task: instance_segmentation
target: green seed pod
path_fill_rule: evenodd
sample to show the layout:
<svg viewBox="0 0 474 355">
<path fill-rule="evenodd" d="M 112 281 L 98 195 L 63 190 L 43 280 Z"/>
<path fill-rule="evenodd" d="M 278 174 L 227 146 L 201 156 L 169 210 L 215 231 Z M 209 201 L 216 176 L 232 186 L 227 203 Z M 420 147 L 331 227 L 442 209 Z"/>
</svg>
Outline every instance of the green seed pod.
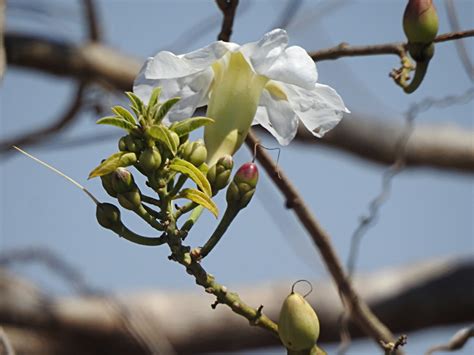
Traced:
<svg viewBox="0 0 474 355">
<path fill-rule="evenodd" d="M 145 149 L 140 155 L 138 162 L 138 167 L 147 173 L 150 173 L 157 169 L 161 166 L 162 158 L 160 152 L 156 146 L 154 146 Z"/>
<path fill-rule="evenodd" d="M 436 10 L 431 0 L 409 0 L 404 13 L 403 20 L 403 28 L 408 41 L 412 43 L 431 43 L 435 38 L 438 31 L 438 18 Z"/>
<path fill-rule="evenodd" d="M 314 310 L 304 298 L 303 296 L 296 292 L 292 292 L 285 300 L 283 304 L 280 312 L 278 328 L 279 337 L 286 348 L 295 351 L 301 351 L 307 349 L 311 349 L 315 344 L 319 336 L 320 330 L 319 320 Z"/>
<path fill-rule="evenodd" d="M 258 180 L 258 170 L 256 164 L 252 163 L 245 163 L 239 168 L 234 177 L 231 183 L 228 188 L 226 196 L 227 203 L 234 206 L 239 209 L 242 209 L 246 207 L 250 201 L 255 191 Z"/>
<path fill-rule="evenodd" d="M 117 197 L 120 204 L 123 208 L 130 210 L 137 210 L 141 205 L 141 197 L 140 193 L 138 189 L 135 189 L 130 191 L 117 194 Z"/>
<path fill-rule="evenodd" d="M 137 187 L 134 181 L 133 176 L 126 168 L 118 167 L 111 175 L 111 185 L 113 190 L 117 193 L 122 193 L 130 191 Z"/>
<path fill-rule="evenodd" d="M 116 191 L 113 187 L 112 180 L 112 173 L 99 177 L 101 178 L 102 185 L 103 187 L 110 196 L 115 197 L 117 196 L 117 192 Z"/>
<path fill-rule="evenodd" d="M 118 143 L 118 147 L 120 151 L 126 151 L 128 150 L 127 146 L 126 139 L 127 136 L 123 136 L 125 137 L 121 137 Z"/>
<path fill-rule="evenodd" d="M 96 210 L 96 217 L 99 224 L 103 227 L 107 229 L 112 229 L 117 226 L 121 225 L 120 215 L 120 211 L 115 205 L 108 203 L 98 203 Z"/>
</svg>

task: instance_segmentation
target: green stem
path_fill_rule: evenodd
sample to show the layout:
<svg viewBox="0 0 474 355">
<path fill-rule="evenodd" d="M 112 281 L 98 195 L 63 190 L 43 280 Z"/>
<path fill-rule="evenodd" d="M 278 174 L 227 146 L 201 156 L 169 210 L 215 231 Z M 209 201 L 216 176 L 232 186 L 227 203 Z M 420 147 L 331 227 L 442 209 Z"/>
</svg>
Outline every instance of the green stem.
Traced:
<svg viewBox="0 0 474 355">
<path fill-rule="evenodd" d="M 146 195 L 144 195 L 142 193 L 141 198 L 142 202 L 148 203 L 156 206 L 161 207 L 161 203 L 160 200 L 154 198 Z"/>
<path fill-rule="evenodd" d="M 233 220 L 238 214 L 239 210 L 235 208 L 228 205 L 224 214 L 221 220 L 213 233 L 209 239 L 205 244 L 200 250 L 200 257 L 203 258 L 207 256 L 210 253 L 220 240 L 227 229 Z"/>
<path fill-rule="evenodd" d="M 182 231 L 189 232 L 189 231 L 200 217 L 204 209 L 204 207 L 200 205 L 195 208 L 194 209 L 189 218 L 183 225 L 181 229 Z"/>
<path fill-rule="evenodd" d="M 166 239 L 164 236 L 156 237 L 145 237 L 137 234 L 130 230 L 122 223 L 110 229 L 121 237 L 133 243 L 148 246 L 158 246 L 166 243 Z"/>
<path fill-rule="evenodd" d="M 412 80 L 408 85 L 403 88 L 405 93 L 411 93 L 413 92 L 419 87 L 423 80 L 428 68 L 429 60 L 425 60 L 427 61 L 421 61 L 416 63 L 416 67 L 414 76 Z"/>
<path fill-rule="evenodd" d="M 140 207 L 134 211 L 134 212 L 154 228 L 160 231 L 164 230 L 163 224 L 162 226 L 150 213 L 149 214 L 143 205 L 140 205 Z"/>
<path fill-rule="evenodd" d="M 187 176 L 183 174 L 181 174 L 178 179 L 175 186 L 173 188 L 169 193 L 169 196 L 174 196 L 180 191 L 187 179 Z"/>
<path fill-rule="evenodd" d="M 176 220 L 184 214 L 185 214 L 192 210 L 198 206 L 198 204 L 194 202 L 190 202 L 178 208 L 175 214 L 175 220 Z"/>
<path fill-rule="evenodd" d="M 159 212 L 145 205 L 143 205 L 143 206 L 147 212 L 151 215 L 156 219 L 163 219 L 163 215 Z"/>
</svg>

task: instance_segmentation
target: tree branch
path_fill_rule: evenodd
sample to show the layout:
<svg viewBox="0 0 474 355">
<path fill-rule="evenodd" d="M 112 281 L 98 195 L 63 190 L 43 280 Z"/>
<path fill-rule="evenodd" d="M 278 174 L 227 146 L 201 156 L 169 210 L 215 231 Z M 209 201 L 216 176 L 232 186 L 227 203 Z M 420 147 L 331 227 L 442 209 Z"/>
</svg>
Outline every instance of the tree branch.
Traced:
<svg viewBox="0 0 474 355">
<path fill-rule="evenodd" d="M 329 271 L 337 285 L 344 303 L 348 306 L 350 315 L 361 327 L 364 331 L 378 343 L 381 339 L 385 342 L 389 342 L 393 341 L 393 336 L 389 329 L 375 316 L 366 304 L 357 294 L 349 278 L 345 272 L 343 266 L 331 244 L 331 238 L 322 228 L 296 189 L 290 181 L 280 169 L 276 165 L 268 154 L 259 144 L 258 140 L 251 130 L 246 139 L 247 146 L 253 151 L 256 146 L 257 159 L 272 180 L 286 198 L 286 206 L 293 209 L 300 221 L 306 229 L 312 240 L 317 247 Z"/>
<path fill-rule="evenodd" d="M 144 354 L 143 350 L 125 330 L 118 309 L 110 306 L 111 298 L 105 297 L 49 298 L 29 284 L 5 273 L 0 273 L 0 321 L 18 353 L 40 353 L 57 354 L 74 353 L 101 354 L 105 353 L 124 354 Z M 474 268 L 474 260 L 459 258 L 440 259 L 397 268 L 355 278 L 355 284 L 369 304 L 384 321 L 392 325 L 394 331 L 407 333 L 421 328 L 466 322 L 474 320 L 474 292 L 470 282 Z M 238 350 L 268 346 L 279 346 L 279 341 L 270 333 L 248 325 L 247 321 L 222 306 L 210 312 L 210 305 L 215 297 L 202 295 L 199 291 L 167 293 L 151 291 L 132 295 L 120 295 L 118 299 L 129 315 L 141 321 L 141 329 L 160 331 L 160 335 L 169 340 L 178 354 L 192 354 Z M 308 296 L 308 301 L 316 308 L 322 328 L 320 342 L 339 342 L 339 318 L 341 305 L 331 281 L 313 283 L 319 290 Z M 262 304 L 270 318 L 277 319 L 282 302 L 289 293 L 292 281 L 261 286 L 250 285 L 241 289 L 241 294 L 252 304 Z M 360 330 L 351 324 L 350 330 L 353 337 L 365 336 Z"/>
<path fill-rule="evenodd" d="M 239 0 L 216 0 L 217 5 L 223 14 L 223 20 L 221 30 L 218 36 L 218 40 L 229 42 L 232 33 L 233 24 L 238 4 L 239 4 Z"/>
</svg>

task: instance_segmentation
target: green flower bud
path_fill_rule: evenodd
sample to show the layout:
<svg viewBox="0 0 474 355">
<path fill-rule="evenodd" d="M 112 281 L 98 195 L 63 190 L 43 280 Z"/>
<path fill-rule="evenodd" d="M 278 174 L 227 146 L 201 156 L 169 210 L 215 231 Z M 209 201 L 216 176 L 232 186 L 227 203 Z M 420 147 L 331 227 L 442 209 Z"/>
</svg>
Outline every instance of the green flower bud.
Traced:
<svg viewBox="0 0 474 355">
<path fill-rule="evenodd" d="M 250 162 L 244 164 L 239 168 L 227 190 L 226 198 L 228 205 L 234 205 L 237 209 L 242 209 L 246 207 L 252 198 L 255 191 L 258 180 L 258 169 L 256 164 Z"/>
<path fill-rule="evenodd" d="M 128 151 L 137 153 L 143 150 L 145 145 L 142 139 L 135 137 L 134 138 L 132 135 L 128 135 L 124 137 L 124 141 L 126 145 L 126 150 Z"/>
<path fill-rule="evenodd" d="M 125 137 L 121 137 L 118 143 L 118 147 L 120 151 L 128 151 L 127 143 L 126 142 L 126 137 L 128 136 L 123 136 Z"/>
<path fill-rule="evenodd" d="M 197 167 L 204 163 L 207 158 L 207 150 L 202 140 L 198 140 L 194 142 L 186 142 L 182 147 L 181 155 L 183 159 L 188 161 Z"/>
<path fill-rule="evenodd" d="M 138 167 L 148 174 L 159 168 L 161 164 L 162 160 L 161 154 L 157 147 L 153 146 L 154 147 L 147 148 L 140 154 L 138 162 Z"/>
<path fill-rule="evenodd" d="M 438 18 L 436 10 L 431 0 L 409 0 L 404 13 L 403 22 L 403 28 L 409 42 L 414 43 L 431 43 L 435 38 L 438 31 Z"/>
<path fill-rule="evenodd" d="M 110 196 L 115 197 L 117 196 L 117 192 L 116 191 L 113 187 L 112 180 L 112 173 L 99 177 L 101 178 L 102 185 L 103 187 Z"/>
<path fill-rule="evenodd" d="M 434 55 L 435 48 L 434 43 L 424 44 L 426 43 L 408 43 L 408 49 L 411 56 L 415 61 L 420 62 L 426 62 L 430 60 Z"/>
<path fill-rule="evenodd" d="M 120 204 L 123 208 L 130 210 L 134 210 L 138 209 L 141 205 L 141 197 L 140 193 L 138 189 L 134 189 L 130 191 L 117 194 L 117 197 Z"/>
<path fill-rule="evenodd" d="M 120 211 L 115 205 L 108 203 L 98 203 L 96 210 L 96 217 L 99 224 L 103 227 L 107 229 L 112 229 L 117 226 L 121 225 L 120 215 Z"/>
<path fill-rule="evenodd" d="M 178 135 L 177 136 L 176 132 L 170 130 L 170 134 L 173 140 L 176 147 L 179 147 L 180 145 L 180 139 Z"/>
<path fill-rule="evenodd" d="M 132 174 L 125 168 L 119 167 L 111 174 L 111 186 L 113 190 L 117 193 L 121 193 L 130 191 L 136 187 Z"/>
<path fill-rule="evenodd" d="M 296 292 L 292 292 L 285 300 L 283 304 L 280 312 L 278 328 L 279 337 L 286 348 L 295 351 L 309 350 L 314 346 L 319 336 L 320 330 L 319 320 L 314 310 L 305 299 L 303 296 Z"/>
</svg>

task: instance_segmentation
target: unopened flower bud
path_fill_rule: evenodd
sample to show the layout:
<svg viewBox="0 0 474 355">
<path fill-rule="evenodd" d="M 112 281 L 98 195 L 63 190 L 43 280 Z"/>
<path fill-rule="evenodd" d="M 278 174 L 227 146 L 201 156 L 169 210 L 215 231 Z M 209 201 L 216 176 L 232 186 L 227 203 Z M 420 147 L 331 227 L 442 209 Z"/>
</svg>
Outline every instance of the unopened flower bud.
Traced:
<svg viewBox="0 0 474 355">
<path fill-rule="evenodd" d="M 280 311 L 278 327 L 278 331 L 280 339 L 287 349 L 295 351 L 309 350 L 314 346 L 319 336 L 320 330 L 319 320 L 314 310 L 301 294 L 293 291 L 285 300 Z"/>
<path fill-rule="evenodd" d="M 181 155 L 183 159 L 193 164 L 194 166 L 199 167 L 203 163 L 204 163 L 207 158 L 207 150 L 202 140 L 198 140 L 194 142 L 186 142 L 182 147 L 182 153 Z"/>
<path fill-rule="evenodd" d="M 132 190 L 127 192 L 119 193 L 117 195 L 118 200 L 121 206 L 126 209 L 130 210 L 134 210 L 138 209 L 141 205 L 141 197 L 140 193 L 138 189 L 134 189 Z"/>
<path fill-rule="evenodd" d="M 125 150 L 137 153 L 143 150 L 144 146 L 144 143 L 142 139 L 135 137 L 131 135 L 126 135 L 128 136 L 123 137 L 126 148 Z M 119 150 L 120 148 L 120 141 L 119 143 Z"/>
<path fill-rule="evenodd" d="M 121 224 L 120 215 L 120 211 L 115 205 L 108 203 L 98 203 L 96 210 L 96 217 L 99 224 L 103 227 L 107 229 L 112 229 L 117 226 Z"/>
<path fill-rule="evenodd" d="M 118 147 L 120 151 L 128 151 L 127 143 L 126 142 L 126 137 L 128 136 L 125 136 L 120 138 L 118 143 Z"/>
<path fill-rule="evenodd" d="M 409 0 L 404 12 L 403 23 L 403 28 L 409 42 L 412 43 L 431 43 L 435 38 L 438 31 L 438 18 L 436 10 L 431 0 Z"/>
<path fill-rule="evenodd" d="M 130 191 L 136 187 L 132 174 L 126 168 L 118 167 L 111 175 L 111 185 L 113 189 L 116 193 L 121 193 Z"/>
<path fill-rule="evenodd" d="M 233 167 L 233 158 L 229 155 L 225 155 L 219 159 L 207 172 L 207 177 L 209 181 L 212 188 L 214 194 L 228 185 L 230 177 Z"/>
<path fill-rule="evenodd" d="M 138 162 L 138 167 L 148 174 L 159 168 L 161 164 L 162 160 L 161 153 L 156 146 L 147 148 L 140 154 Z"/>
<path fill-rule="evenodd" d="M 108 174 L 107 174 L 100 177 L 101 179 L 102 185 L 103 187 L 110 196 L 115 197 L 117 196 L 117 192 L 116 191 L 113 187 L 112 182 L 112 173 Z"/>
<path fill-rule="evenodd" d="M 244 164 L 239 168 L 234 177 L 231 183 L 228 188 L 226 198 L 228 204 L 233 205 L 237 208 L 242 209 L 246 207 L 250 201 L 253 196 L 258 180 L 258 169 L 256 164 L 250 162 Z"/>
</svg>

